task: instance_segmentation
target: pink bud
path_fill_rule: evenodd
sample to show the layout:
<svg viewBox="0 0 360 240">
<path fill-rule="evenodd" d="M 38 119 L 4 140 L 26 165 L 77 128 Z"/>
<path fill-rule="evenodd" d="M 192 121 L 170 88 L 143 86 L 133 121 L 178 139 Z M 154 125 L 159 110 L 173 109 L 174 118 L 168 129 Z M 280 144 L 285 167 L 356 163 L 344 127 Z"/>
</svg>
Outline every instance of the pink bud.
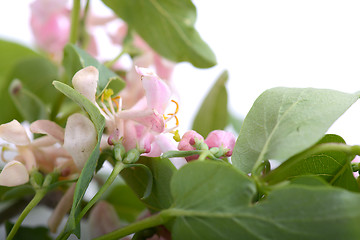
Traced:
<svg viewBox="0 0 360 240">
<path fill-rule="evenodd" d="M 193 146 L 195 143 L 195 138 L 199 139 L 200 140 L 204 140 L 204 138 L 198 133 L 196 131 L 190 130 L 191 131 L 187 131 L 183 136 L 178 145 L 178 149 L 181 151 L 188 151 L 195 150 L 195 147 Z M 192 156 L 186 157 L 186 160 L 189 161 L 199 158 L 198 157 L 197 155 L 194 156 Z"/>
<path fill-rule="evenodd" d="M 232 133 L 220 130 L 215 130 L 211 132 L 210 132 L 205 141 L 205 143 L 210 147 L 208 148 L 217 147 L 221 147 L 227 149 L 228 149 L 228 152 L 226 154 L 228 157 L 232 155 L 233 149 L 235 145 L 235 137 Z"/>
</svg>

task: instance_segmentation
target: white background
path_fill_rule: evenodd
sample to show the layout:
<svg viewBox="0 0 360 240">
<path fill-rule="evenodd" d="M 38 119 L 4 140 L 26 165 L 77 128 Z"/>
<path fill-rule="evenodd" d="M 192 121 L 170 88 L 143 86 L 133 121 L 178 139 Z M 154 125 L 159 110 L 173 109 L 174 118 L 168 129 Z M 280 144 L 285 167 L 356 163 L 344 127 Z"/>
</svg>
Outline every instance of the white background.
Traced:
<svg viewBox="0 0 360 240">
<path fill-rule="evenodd" d="M 180 112 L 181 133 L 191 127 L 192 120 L 204 97 L 219 74 L 225 69 L 229 70 L 230 76 L 228 87 L 230 100 L 230 109 L 239 116 L 245 116 L 257 96 L 267 89 L 278 86 L 293 87 L 307 87 L 328 88 L 348 92 L 355 92 L 360 90 L 360 1 L 305 0 L 301 1 L 285 0 L 259 0 L 247 1 L 225 0 L 220 1 L 206 0 L 194 0 L 198 10 L 198 18 L 196 26 L 201 35 L 214 51 L 218 60 L 218 66 L 204 70 L 197 69 L 186 63 L 179 64 L 175 71 L 174 81 L 179 90 L 181 99 Z M 31 46 L 33 40 L 28 25 L 29 12 L 28 5 L 30 1 L 19 0 L 15 1 L 0 1 L 0 36 L 17 41 Z M 360 144 L 359 132 L 360 104 L 355 104 L 344 116 L 335 123 L 329 132 L 341 134 L 349 144 Z M 106 8 L 97 0 L 93 2 L 97 13 L 106 12 Z M 100 48 L 106 53 L 105 45 Z M 109 56 L 114 53 L 109 50 Z"/>
</svg>

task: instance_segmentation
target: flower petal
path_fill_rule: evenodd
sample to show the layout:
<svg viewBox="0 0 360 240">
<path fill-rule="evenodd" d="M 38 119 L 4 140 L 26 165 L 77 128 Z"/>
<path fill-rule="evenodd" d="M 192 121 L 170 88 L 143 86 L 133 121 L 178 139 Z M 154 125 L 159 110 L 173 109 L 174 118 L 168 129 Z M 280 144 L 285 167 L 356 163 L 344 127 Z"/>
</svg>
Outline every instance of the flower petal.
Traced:
<svg viewBox="0 0 360 240">
<path fill-rule="evenodd" d="M 205 143 L 210 147 L 208 148 L 217 147 L 221 147 L 225 148 L 229 150 L 226 155 L 229 156 L 231 156 L 235 145 L 236 139 L 234 135 L 230 132 L 225 131 L 221 130 L 215 130 L 211 132 L 210 132 L 207 137 L 205 141 Z"/>
<path fill-rule="evenodd" d="M 0 125 L 0 138 L 1 138 L 10 143 L 12 143 L 16 145 L 27 145 L 31 142 L 24 128 L 17 120 L 14 120 L 10 122 L 5 124 Z"/>
<path fill-rule="evenodd" d="M 64 147 L 72 157 L 74 162 L 78 168 L 78 169 L 82 169 L 84 165 L 90 156 L 97 142 L 97 133 L 95 128 L 92 122 L 88 118 L 81 114 L 75 113 L 68 118 L 65 130 Z"/>
<path fill-rule="evenodd" d="M 163 114 L 167 106 L 171 96 L 171 92 L 169 88 L 166 83 L 159 78 L 156 74 L 149 69 L 147 68 L 143 68 L 137 67 L 136 69 L 138 73 L 142 76 L 142 83 L 145 90 L 146 97 L 147 101 L 147 106 L 151 109 L 155 109 L 158 113 Z"/>
<path fill-rule="evenodd" d="M 58 125 L 54 122 L 47 120 L 37 120 L 30 125 L 30 131 L 34 133 L 46 134 L 51 136 L 58 140 L 59 142 L 63 144 L 64 140 L 64 129 Z"/>
<path fill-rule="evenodd" d="M 88 67 L 82 69 L 77 72 L 74 76 L 72 80 L 72 84 L 73 84 L 75 90 L 76 90 L 81 94 L 83 95 L 92 102 L 95 103 L 95 98 L 99 76 L 99 72 L 96 68 L 92 66 L 88 66 Z"/>
<path fill-rule="evenodd" d="M 17 161 L 13 160 L 5 165 L 1 173 L 0 174 L 0 185 L 5 186 L 11 187 L 21 185 L 27 183 L 29 180 L 29 175 L 27 170 L 25 166 L 21 163 Z"/>
</svg>

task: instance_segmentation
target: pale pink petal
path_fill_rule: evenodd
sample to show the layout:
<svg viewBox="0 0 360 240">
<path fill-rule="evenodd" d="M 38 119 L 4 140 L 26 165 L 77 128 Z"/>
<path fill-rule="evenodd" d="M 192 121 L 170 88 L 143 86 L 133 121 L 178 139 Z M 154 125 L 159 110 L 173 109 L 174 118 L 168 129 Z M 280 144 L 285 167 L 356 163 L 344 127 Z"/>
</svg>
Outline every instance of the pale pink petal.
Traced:
<svg viewBox="0 0 360 240">
<path fill-rule="evenodd" d="M 155 111 L 150 109 L 147 109 L 142 111 L 132 110 L 125 110 L 118 113 L 117 112 L 117 117 L 123 119 L 130 119 L 139 123 L 151 129 L 151 130 L 159 133 L 163 132 L 165 128 L 165 124 L 163 116 L 159 114 Z"/>
<path fill-rule="evenodd" d="M 204 139 L 200 134 L 193 130 L 190 130 L 185 133 L 181 139 L 178 145 L 178 149 L 181 151 L 188 151 L 195 150 L 195 148 L 196 147 L 192 146 L 195 142 L 195 138 L 199 140 L 203 140 Z"/>
<path fill-rule="evenodd" d="M 71 208 L 73 200 L 74 192 L 76 184 L 77 183 L 73 183 L 67 190 L 59 202 L 48 220 L 48 224 L 49 228 L 52 233 L 55 233 L 62 220 L 66 214 Z"/>
<path fill-rule="evenodd" d="M 54 122 L 47 120 L 37 120 L 30 125 L 30 131 L 34 133 L 46 134 L 51 136 L 56 139 L 61 143 L 63 143 L 64 139 L 64 129 Z"/>
<path fill-rule="evenodd" d="M 160 78 L 166 80 L 170 80 L 175 66 L 175 63 L 171 62 L 168 60 L 163 58 L 159 55 L 158 54 L 154 54 L 154 63 L 156 70 L 156 72 Z"/>
<path fill-rule="evenodd" d="M 18 151 L 21 156 L 23 160 L 25 165 L 29 172 L 33 169 L 37 167 L 37 165 L 35 157 L 33 151 L 27 146 L 18 146 Z"/>
<path fill-rule="evenodd" d="M 120 221 L 113 206 L 105 201 L 99 201 L 94 207 L 91 211 L 89 217 L 90 231 L 90 235 L 92 239 L 97 237 L 102 236 L 117 229 L 121 227 Z"/>
<path fill-rule="evenodd" d="M 76 90 L 81 94 L 83 95 L 92 102 L 95 103 L 95 98 L 97 87 L 99 77 L 99 73 L 97 69 L 96 68 L 92 66 L 88 66 L 88 67 L 82 69 L 77 72 L 74 76 L 72 80 L 72 84 L 73 84 L 75 90 Z"/>
<path fill-rule="evenodd" d="M 31 142 L 24 128 L 17 120 L 14 120 L 10 122 L 5 124 L 1 124 L 0 127 L 0 138 L 10 143 L 12 143 L 16 145 L 27 145 Z"/>
<path fill-rule="evenodd" d="M 29 180 L 29 175 L 27 170 L 25 166 L 21 163 L 17 161 L 12 161 L 8 163 L 4 166 L 4 167 L 0 174 L 0 185 L 5 186 L 11 187 L 21 185 L 27 183 Z"/>
<path fill-rule="evenodd" d="M 65 130 L 64 148 L 67 150 L 72 157 L 75 163 L 79 170 L 82 169 L 86 162 L 90 156 L 97 142 L 97 133 L 95 128 L 92 122 L 88 118 L 81 114 L 77 113 L 72 115 L 68 118 Z"/>
<path fill-rule="evenodd" d="M 36 139 L 32 141 L 31 146 L 34 147 L 44 147 L 51 146 L 59 142 L 58 140 L 50 136 L 44 135 L 46 136 L 44 136 L 37 138 Z"/>
</svg>

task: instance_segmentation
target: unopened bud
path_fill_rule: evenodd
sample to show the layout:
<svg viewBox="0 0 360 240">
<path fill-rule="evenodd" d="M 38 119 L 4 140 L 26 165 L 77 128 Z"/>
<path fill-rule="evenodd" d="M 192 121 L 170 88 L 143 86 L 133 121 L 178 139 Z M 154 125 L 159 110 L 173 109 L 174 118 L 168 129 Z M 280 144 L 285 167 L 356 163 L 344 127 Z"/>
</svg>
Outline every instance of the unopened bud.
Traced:
<svg viewBox="0 0 360 240">
<path fill-rule="evenodd" d="M 141 154 L 139 150 L 135 148 L 136 149 L 132 149 L 126 153 L 125 160 L 124 158 L 123 163 L 129 164 L 134 163 L 139 160 L 140 154 Z"/>
</svg>

